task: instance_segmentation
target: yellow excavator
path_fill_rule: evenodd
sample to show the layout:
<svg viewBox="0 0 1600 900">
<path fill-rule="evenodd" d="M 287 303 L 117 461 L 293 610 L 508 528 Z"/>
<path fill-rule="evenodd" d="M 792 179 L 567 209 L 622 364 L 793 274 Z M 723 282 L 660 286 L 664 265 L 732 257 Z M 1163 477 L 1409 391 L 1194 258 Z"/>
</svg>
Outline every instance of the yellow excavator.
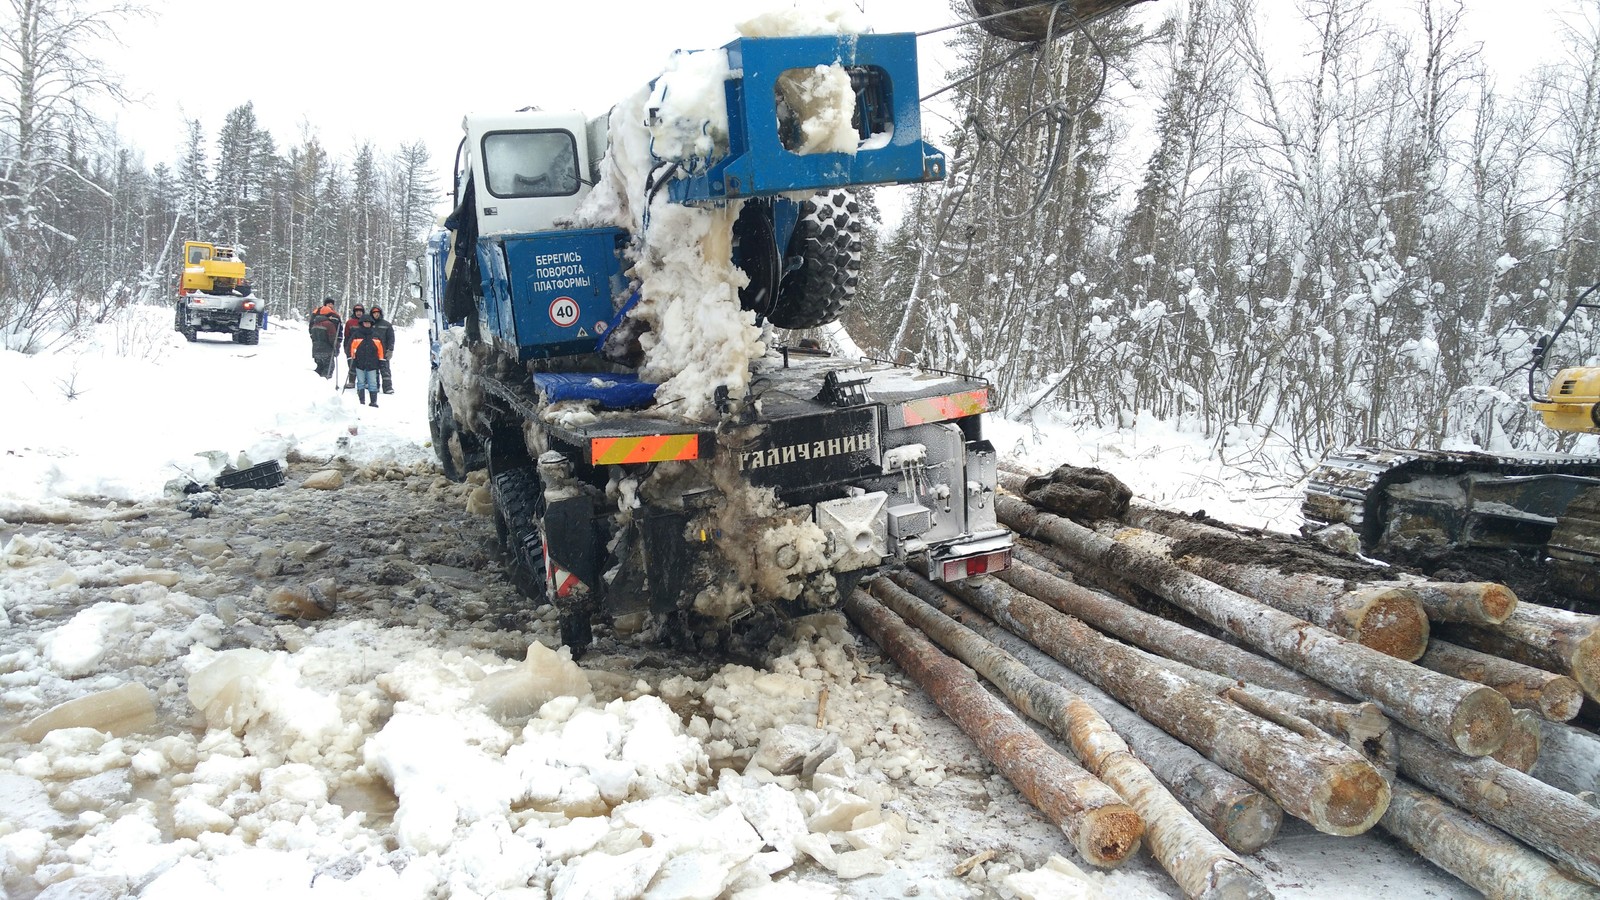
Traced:
<svg viewBox="0 0 1600 900">
<path fill-rule="evenodd" d="M 1355 531 L 1364 553 L 1431 573 L 1505 582 L 1530 600 L 1600 612 L 1600 457 L 1554 454 L 1504 454 L 1363 447 L 1332 454 L 1313 472 L 1302 508 L 1308 534 L 1342 523 Z M 1600 434 L 1600 366 L 1566 366 L 1548 379 L 1547 354 L 1581 309 L 1600 313 L 1600 302 L 1588 299 L 1600 289 L 1599 283 L 1578 296 L 1555 331 L 1537 341 L 1529 372 L 1529 403 L 1550 429 L 1565 433 Z M 1542 394 L 1535 386 L 1542 375 L 1547 386 Z"/>
</svg>

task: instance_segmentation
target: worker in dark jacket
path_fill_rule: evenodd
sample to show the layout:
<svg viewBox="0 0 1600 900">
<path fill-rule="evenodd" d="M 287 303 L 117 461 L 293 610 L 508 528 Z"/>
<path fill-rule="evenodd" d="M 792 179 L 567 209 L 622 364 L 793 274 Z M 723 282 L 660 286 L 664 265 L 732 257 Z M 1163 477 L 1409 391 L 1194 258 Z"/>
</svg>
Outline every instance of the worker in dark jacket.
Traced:
<svg viewBox="0 0 1600 900">
<path fill-rule="evenodd" d="M 367 403 L 374 407 L 378 407 L 377 398 L 379 390 L 379 373 L 386 355 L 383 343 L 374 336 L 370 325 L 362 324 L 355 329 L 349 343 L 350 348 L 349 359 L 350 370 L 354 373 L 358 395 L 358 402 Z"/>
<path fill-rule="evenodd" d="M 364 306 L 357 304 L 352 307 L 350 316 L 344 323 L 344 353 L 347 358 L 351 355 L 351 343 L 354 337 L 355 330 L 360 326 L 370 324 Z M 345 388 L 354 388 L 356 376 L 354 369 L 350 369 L 347 374 Z"/>
<path fill-rule="evenodd" d="M 341 329 L 340 322 L 329 298 L 313 312 L 308 326 L 311 339 L 313 360 L 318 375 L 325 378 L 333 378 L 335 356 L 340 344 Z"/>
<path fill-rule="evenodd" d="M 374 305 L 369 312 L 373 337 L 381 341 L 385 352 L 380 369 L 382 382 L 381 389 L 383 394 L 392 394 L 391 362 L 395 346 L 394 325 L 385 317 L 381 307 Z"/>
</svg>

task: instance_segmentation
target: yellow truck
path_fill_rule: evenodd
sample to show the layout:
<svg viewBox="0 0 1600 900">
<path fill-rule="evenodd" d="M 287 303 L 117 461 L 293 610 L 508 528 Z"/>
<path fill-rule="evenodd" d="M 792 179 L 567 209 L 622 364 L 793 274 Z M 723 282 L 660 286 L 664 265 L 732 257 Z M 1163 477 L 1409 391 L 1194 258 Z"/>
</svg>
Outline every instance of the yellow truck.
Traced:
<svg viewBox="0 0 1600 900">
<path fill-rule="evenodd" d="M 200 331 L 227 333 L 235 343 L 254 344 L 258 343 L 261 313 L 255 300 L 250 299 L 251 287 L 242 254 L 234 248 L 196 241 L 188 241 L 184 243 L 183 266 L 179 278 L 175 329 L 192 343 Z"/>
</svg>

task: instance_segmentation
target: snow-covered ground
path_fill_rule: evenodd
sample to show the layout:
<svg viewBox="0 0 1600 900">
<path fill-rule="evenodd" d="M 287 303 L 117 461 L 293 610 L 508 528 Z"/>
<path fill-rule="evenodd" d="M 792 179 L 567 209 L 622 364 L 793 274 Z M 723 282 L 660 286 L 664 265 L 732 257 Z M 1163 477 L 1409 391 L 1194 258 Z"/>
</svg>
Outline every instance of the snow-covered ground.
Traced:
<svg viewBox="0 0 1600 900">
<path fill-rule="evenodd" d="M 425 330 L 403 329 L 395 369 L 399 392 L 366 409 L 313 374 L 302 323 L 288 323 L 249 348 L 206 337 L 191 346 L 171 331 L 167 309 L 139 310 L 63 354 L 0 357 L 8 391 L 0 446 L 0 898 L 117 896 L 554 897 L 1059 897 L 1084 887 L 1117 897 L 1175 897 L 1173 885 L 1146 857 L 1082 881 L 1048 866 L 1071 845 L 1026 804 L 931 703 L 835 614 L 800 622 L 789 649 L 762 669 L 711 665 L 605 633 L 579 667 L 560 653 L 551 609 L 530 609 L 504 580 L 481 487 L 440 478 L 427 448 Z M 1090 462 L 1115 471 L 1149 499 L 1257 523 L 1292 518 L 1291 487 L 1210 463 L 1210 442 L 1147 424 L 1125 433 L 995 424 L 996 445 L 1024 466 Z M 1376 835 L 1337 840 L 1288 822 L 1278 842 L 1250 860 L 1281 897 L 1471 896 L 1473 892 Z M 162 493 L 174 477 L 204 481 L 238 453 L 291 461 L 285 487 L 183 499 Z M 46 729 L 33 719 L 67 701 L 94 698 L 54 715 L 106 727 Z M 995 856 L 956 876 L 960 861 L 991 849 Z"/>
</svg>

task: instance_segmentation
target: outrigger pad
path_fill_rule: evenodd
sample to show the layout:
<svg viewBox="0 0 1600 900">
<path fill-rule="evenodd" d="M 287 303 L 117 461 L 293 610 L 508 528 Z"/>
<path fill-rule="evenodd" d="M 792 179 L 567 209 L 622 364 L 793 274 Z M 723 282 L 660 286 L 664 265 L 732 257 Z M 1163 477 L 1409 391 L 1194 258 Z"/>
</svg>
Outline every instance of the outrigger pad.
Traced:
<svg viewBox="0 0 1600 900">
<path fill-rule="evenodd" d="M 652 405 L 658 384 L 642 382 L 633 374 L 537 373 L 532 376 L 535 386 L 547 402 L 553 403 L 568 400 L 596 400 L 604 409 L 615 410 L 643 408 Z"/>
</svg>

